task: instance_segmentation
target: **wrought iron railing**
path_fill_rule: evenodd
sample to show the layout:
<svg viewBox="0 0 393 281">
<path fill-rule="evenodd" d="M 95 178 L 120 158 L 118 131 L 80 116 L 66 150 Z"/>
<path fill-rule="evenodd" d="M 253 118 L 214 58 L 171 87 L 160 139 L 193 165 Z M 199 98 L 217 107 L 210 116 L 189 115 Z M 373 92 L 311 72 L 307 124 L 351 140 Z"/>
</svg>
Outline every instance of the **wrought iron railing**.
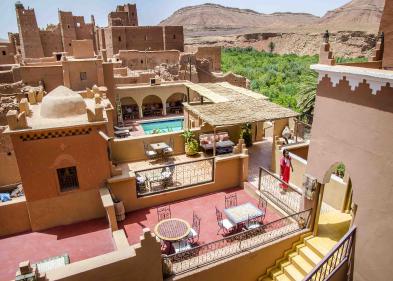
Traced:
<svg viewBox="0 0 393 281">
<path fill-rule="evenodd" d="M 189 271 L 218 261 L 232 256 L 272 242 L 281 238 L 302 230 L 308 227 L 312 209 L 309 209 L 272 222 L 268 223 L 257 228 L 248 230 L 228 236 L 222 239 L 198 246 L 185 251 L 170 255 L 163 255 L 163 272 L 165 276 L 175 275 Z"/>
<path fill-rule="evenodd" d="M 260 167 L 258 188 L 261 193 L 286 212 L 290 214 L 295 213 L 300 211 L 302 207 L 302 193 L 295 187 L 291 184 L 285 182 L 275 175 L 266 169 L 262 167 Z"/>
<path fill-rule="evenodd" d="M 136 178 L 137 194 L 138 197 L 147 196 L 193 186 L 203 184 L 209 183 L 214 181 L 215 163 L 214 157 L 211 157 L 198 160 L 180 163 L 168 164 L 157 167 L 135 171 Z"/>
<path fill-rule="evenodd" d="M 318 264 L 304 279 L 306 281 L 320 281 L 329 280 L 346 262 L 349 266 L 348 271 L 350 275 L 352 271 L 351 265 L 352 267 L 351 261 L 353 258 L 353 252 L 355 243 L 356 233 L 356 226 L 353 226 L 335 246 Z M 348 280 L 352 280 L 350 277 Z"/>
</svg>

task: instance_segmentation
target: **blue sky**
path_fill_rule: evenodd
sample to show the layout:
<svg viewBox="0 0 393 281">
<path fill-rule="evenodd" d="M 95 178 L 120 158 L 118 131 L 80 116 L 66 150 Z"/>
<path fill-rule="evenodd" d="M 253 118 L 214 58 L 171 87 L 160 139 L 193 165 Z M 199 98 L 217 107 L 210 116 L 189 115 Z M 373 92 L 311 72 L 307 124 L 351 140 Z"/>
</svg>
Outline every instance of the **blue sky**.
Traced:
<svg viewBox="0 0 393 281">
<path fill-rule="evenodd" d="M 140 25 L 154 25 L 169 16 L 176 10 L 185 6 L 202 4 L 207 2 L 221 4 L 227 6 L 252 9 L 262 13 L 283 12 L 306 12 L 321 16 L 329 10 L 336 8 L 350 1 L 348 0 L 221 0 L 140 0 L 128 1 L 137 4 L 139 20 Z M 44 27 L 48 23 L 58 23 L 57 12 L 58 8 L 65 11 L 72 11 L 74 15 L 80 15 L 85 16 L 85 21 L 90 22 L 90 14 L 95 15 L 96 23 L 100 26 L 107 26 L 107 13 L 115 9 L 116 5 L 127 3 L 127 0 L 120 1 L 118 0 L 21 0 L 25 7 L 29 6 L 35 9 L 37 19 L 39 27 Z M 10 0 L 0 0 L 0 9 L 2 12 L 0 19 L 0 38 L 7 38 L 7 31 L 17 32 L 16 19 L 14 5 L 16 1 Z"/>
</svg>

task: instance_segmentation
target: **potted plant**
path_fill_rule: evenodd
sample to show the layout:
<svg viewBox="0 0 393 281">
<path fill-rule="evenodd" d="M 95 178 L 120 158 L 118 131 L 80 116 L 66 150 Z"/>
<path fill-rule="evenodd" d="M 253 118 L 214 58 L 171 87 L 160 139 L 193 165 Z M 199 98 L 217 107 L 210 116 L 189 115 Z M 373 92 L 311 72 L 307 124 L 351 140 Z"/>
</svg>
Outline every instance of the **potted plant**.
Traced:
<svg viewBox="0 0 393 281">
<path fill-rule="evenodd" d="M 253 143 L 252 141 L 251 124 L 249 123 L 247 123 L 242 126 L 241 131 L 240 138 L 243 139 L 244 139 L 244 144 L 245 142 L 246 147 L 251 147 Z"/>
<path fill-rule="evenodd" d="M 197 141 L 194 137 L 193 131 L 187 130 L 183 132 L 182 135 L 184 137 L 185 143 L 185 149 L 186 155 L 191 156 L 196 155 L 199 151 L 199 146 Z"/>
</svg>

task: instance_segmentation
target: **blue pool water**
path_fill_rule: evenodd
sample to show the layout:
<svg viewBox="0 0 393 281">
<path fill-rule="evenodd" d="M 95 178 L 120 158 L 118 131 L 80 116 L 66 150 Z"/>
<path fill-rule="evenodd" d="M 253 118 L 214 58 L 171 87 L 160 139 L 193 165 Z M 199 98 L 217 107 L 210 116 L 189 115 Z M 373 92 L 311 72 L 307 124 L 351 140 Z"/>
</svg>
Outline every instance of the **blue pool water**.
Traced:
<svg viewBox="0 0 393 281">
<path fill-rule="evenodd" d="M 184 119 L 182 118 L 180 119 L 175 119 L 159 121 L 145 122 L 141 124 L 141 125 L 144 130 L 145 134 L 153 134 L 154 130 L 158 131 L 158 133 L 175 132 L 177 132 L 183 130 L 183 123 Z"/>
</svg>

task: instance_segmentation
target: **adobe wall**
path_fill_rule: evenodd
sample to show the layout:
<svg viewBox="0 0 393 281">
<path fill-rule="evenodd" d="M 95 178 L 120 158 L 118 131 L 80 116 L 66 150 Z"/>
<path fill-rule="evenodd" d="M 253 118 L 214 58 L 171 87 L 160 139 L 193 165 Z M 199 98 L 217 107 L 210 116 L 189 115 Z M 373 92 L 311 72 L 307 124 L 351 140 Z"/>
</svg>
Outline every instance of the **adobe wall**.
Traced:
<svg viewBox="0 0 393 281">
<path fill-rule="evenodd" d="M 1 223 L 0 232 L 0 237 L 17 233 L 28 231 L 31 229 L 28 211 L 26 201 L 24 196 L 16 198 L 11 201 L 4 202 L 0 202 L 0 219 Z"/>
<path fill-rule="evenodd" d="M 0 174 L 0 187 L 2 186 L 9 185 L 21 182 L 21 180 L 17 163 L 13 147 L 9 136 L 2 133 L 4 131 L 5 127 L 0 126 L 0 161 L 1 165 Z"/>
<path fill-rule="evenodd" d="M 109 165 L 107 151 L 107 144 L 98 133 L 100 129 L 105 131 L 105 127 L 86 127 L 86 129 L 91 128 L 91 132 L 88 134 L 36 140 L 30 140 L 24 141 L 19 137 L 26 136 L 26 134 L 11 135 L 11 137 L 18 162 L 19 169 L 23 183 L 26 198 L 28 202 L 36 201 L 65 195 L 67 193 L 61 193 L 60 190 L 56 171 L 58 168 L 76 166 L 78 175 L 79 189 L 68 193 L 76 193 L 93 189 L 98 190 L 109 176 Z M 36 134 L 48 135 L 49 132 L 54 133 L 56 130 L 44 131 Z M 61 129 L 67 131 L 76 130 L 67 128 L 69 129 Z M 32 136 L 33 133 L 26 133 Z M 85 150 L 87 146 L 90 150 Z M 94 151 L 93 156 L 91 151 Z"/>
<path fill-rule="evenodd" d="M 44 81 L 45 90 L 48 92 L 60 85 L 63 85 L 63 71 L 61 65 L 55 65 L 51 66 L 21 66 L 13 69 L 14 77 L 17 71 L 19 76 L 25 85 L 38 86 L 39 81 Z"/>
<path fill-rule="evenodd" d="M 393 51 L 391 47 L 392 45 L 393 47 L 393 1 L 389 0 L 386 0 L 385 3 L 383 15 L 381 19 L 380 28 L 380 32 L 384 32 L 384 46 L 385 46 L 384 50 L 383 59 L 382 63 L 384 68 L 386 68 L 393 69 Z"/>
<path fill-rule="evenodd" d="M 0 43 L 0 64 L 14 64 L 15 62 L 14 56 L 15 52 L 13 50 L 11 44 L 7 43 Z"/>
<path fill-rule="evenodd" d="M 168 50 L 173 49 L 183 51 L 184 47 L 183 40 L 184 42 L 183 28 L 175 26 L 171 27 L 151 26 L 111 26 L 104 28 L 104 34 L 107 52 L 109 57 L 119 53 L 119 50 L 137 50 L 141 51 L 150 50 Z M 165 37 L 165 32 L 168 36 L 168 38 Z M 168 43 L 166 44 L 166 38 Z"/>
<path fill-rule="evenodd" d="M 163 26 L 164 42 L 164 46 L 165 50 L 178 50 L 182 52 L 184 52 L 184 39 L 183 26 Z"/>
<path fill-rule="evenodd" d="M 20 42 L 21 48 L 22 57 L 43 57 L 44 54 L 40 38 L 40 32 L 37 23 L 34 9 L 24 9 L 23 5 L 17 5 L 16 8 L 16 13 L 18 25 Z"/>
<path fill-rule="evenodd" d="M 94 51 L 93 40 L 87 39 L 83 40 L 73 40 L 72 43 L 73 56 L 75 59 L 92 58 L 93 58 L 95 54 Z"/>
<path fill-rule="evenodd" d="M 196 51 L 195 55 L 197 59 L 207 59 L 210 63 L 210 67 L 211 71 L 216 72 L 222 71 L 221 70 L 221 47 L 219 46 L 215 46 L 213 47 L 198 47 L 197 51 Z"/>
<path fill-rule="evenodd" d="M 61 32 L 59 27 L 58 27 L 54 30 L 40 30 L 40 37 L 43 49 L 44 55 L 46 57 L 51 57 L 53 56 L 53 52 L 62 52 L 63 50 L 62 40 L 61 36 Z"/>
<path fill-rule="evenodd" d="M 126 66 L 132 70 L 136 70 L 153 69 L 157 66 L 164 63 L 169 64 L 179 64 L 180 51 L 176 50 L 160 51 L 148 51 L 148 52 L 132 50 L 119 50 L 119 58 L 122 62 L 122 66 Z"/>
<path fill-rule="evenodd" d="M 71 55 L 72 55 L 72 40 L 76 40 L 77 38 L 75 29 L 73 16 L 71 12 L 67 12 L 61 11 L 59 10 L 58 12 L 60 28 L 61 30 L 62 40 L 63 46 L 63 50 Z"/>
<path fill-rule="evenodd" d="M 105 217 L 105 210 L 102 204 L 100 195 L 98 190 L 99 186 L 95 186 L 90 190 L 83 190 L 61 194 L 59 196 L 46 199 L 31 201 L 27 202 L 28 209 L 32 231 L 38 231 L 47 229 L 61 225 L 66 225 L 89 220 L 97 218 L 101 218 Z M 78 168 L 78 180 L 81 175 Z M 44 184 L 41 180 L 41 186 Z"/>
<path fill-rule="evenodd" d="M 108 26 L 138 26 L 138 20 L 136 4 L 127 4 L 123 5 L 118 5 L 116 11 L 108 13 Z"/>
<path fill-rule="evenodd" d="M 354 221 L 358 229 L 356 236 L 355 265 L 355 273 L 354 280 L 388 280 L 393 274 L 393 269 L 390 265 L 393 261 L 393 253 L 387 245 L 391 245 L 391 230 L 390 223 L 393 219 L 392 191 L 393 173 L 393 139 L 389 136 L 393 135 L 392 126 L 387 125 L 393 123 L 393 87 L 384 87 L 374 96 L 367 84 L 361 83 L 353 92 L 346 81 L 342 81 L 334 88 L 330 82 L 330 78 L 324 78 L 319 84 L 312 130 L 312 139 L 309 151 L 307 173 L 317 178 L 319 182 L 325 183 L 329 180 L 331 172 L 339 162 L 344 163 L 352 182 L 353 192 L 353 202 L 358 206 Z"/>
<path fill-rule="evenodd" d="M 64 86 L 65 86 L 75 91 L 84 90 L 87 88 L 91 88 L 95 85 L 100 86 L 104 86 L 104 76 L 102 64 L 102 60 L 92 59 L 88 60 L 74 60 L 62 61 L 62 65 L 63 71 L 62 71 Z M 81 75 L 82 71 L 86 73 L 86 80 L 81 79 Z"/>
</svg>

